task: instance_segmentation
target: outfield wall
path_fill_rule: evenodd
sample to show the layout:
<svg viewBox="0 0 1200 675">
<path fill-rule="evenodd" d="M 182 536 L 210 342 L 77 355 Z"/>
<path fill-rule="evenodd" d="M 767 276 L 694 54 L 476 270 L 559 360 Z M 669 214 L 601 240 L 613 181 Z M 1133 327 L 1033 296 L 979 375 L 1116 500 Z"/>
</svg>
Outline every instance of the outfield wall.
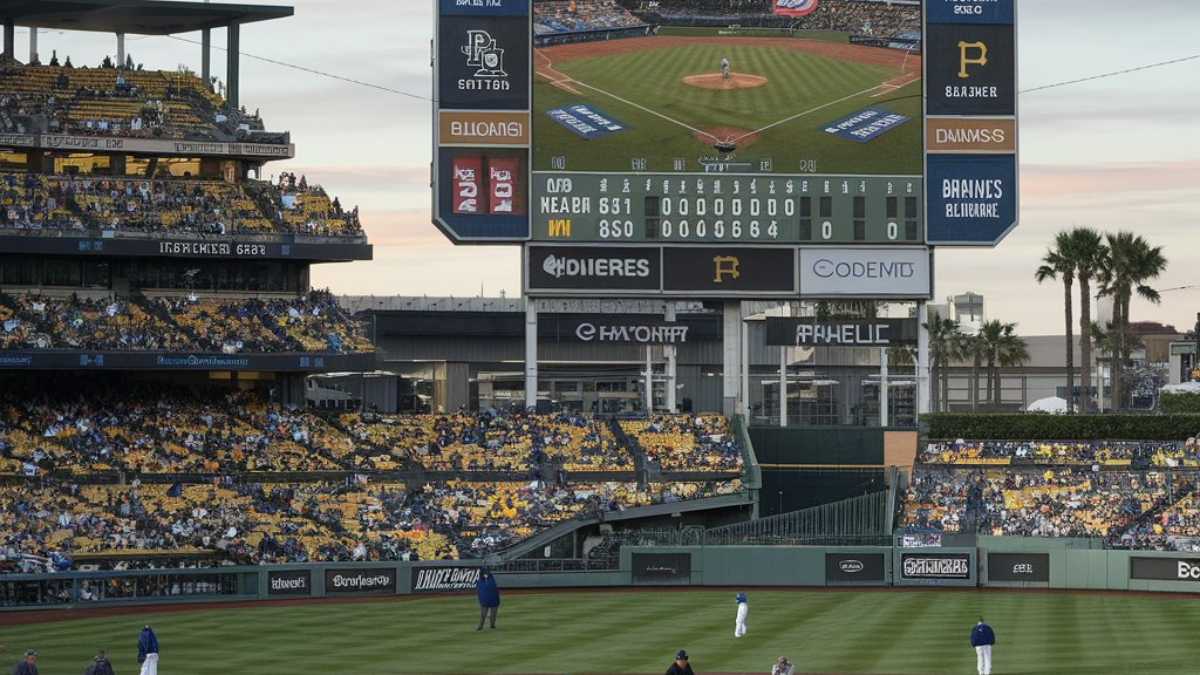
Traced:
<svg viewBox="0 0 1200 675">
<path fill-rule="evenodd" d="M 981 537 L 981 547 L 881 547 L 755 546 L 623 547 L 618 570 L 568 569 L 581 561 L 535 560 L 544 571 L 496 572 L 501 589 L 665 587 L 846 587 L 865 586 L 928 587 L 946 586 L 1200 593 L 1200 553 L 1103 550 L 1081 542 L 1050 544 L 1045 540 Z M 0 610 L 298 599 L 462 593 L 472 593 L 479 569 L 474 561 L 447 561 L 292 565 L 18 575 L 0 577 Z"/>
</svg>

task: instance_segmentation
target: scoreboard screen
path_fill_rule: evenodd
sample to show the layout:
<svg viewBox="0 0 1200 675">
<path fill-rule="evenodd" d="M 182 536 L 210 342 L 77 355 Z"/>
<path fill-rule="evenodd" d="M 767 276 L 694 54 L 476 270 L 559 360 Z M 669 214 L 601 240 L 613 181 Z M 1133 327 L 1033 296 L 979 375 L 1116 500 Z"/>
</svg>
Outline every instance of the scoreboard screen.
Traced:
<svg viewBox="0 0 1200 675">
<path fill-rule="evenodd" d="M 1015 0 L 742 0 L 726 2 L 614 0 L 436 0 L 439 6 L 435 63 L 434 223 L 457 243 L 844 246 L 993 246 L 1016 225 L 1017 161 Z"/>
<path fill-rule="evenodd" d="M 590 242 L 923 243 L 921 11 L 918 3 L 817 2 L 813 17 L 775 17 L 771 1 L 743 3 L 740 15 L 697 7 L 707 28 L 682 28 L 665 12 L 626 12 L 643 26 L 603 40 L 587 40 L 575 33 L 537 35 L 537 26 L 568 25 L 571 13 L 561 2 L 533 2 L 535 73 L 532 90 L 531 235 L 534 241 Z M 849 37 L 863 32 L 864 8 L 890 39 L 857 45 Z M 819 40 L 804 26 L 815 19 L 846 31 L 839 41 Z"/>
</svg>

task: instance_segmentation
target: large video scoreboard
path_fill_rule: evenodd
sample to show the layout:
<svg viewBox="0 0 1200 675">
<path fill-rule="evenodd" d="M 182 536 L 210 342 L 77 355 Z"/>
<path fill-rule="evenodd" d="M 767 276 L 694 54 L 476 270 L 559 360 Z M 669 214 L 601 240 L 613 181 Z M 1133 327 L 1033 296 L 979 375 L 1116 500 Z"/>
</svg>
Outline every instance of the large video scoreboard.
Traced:
<svg viewBox="0 0 1200 675">
<path fill-rule="evenodd" d="M 670 3 L 670 10 L 624 0 L 439 0 L 435 76 L 434 222 L 457 243 L 515 243 L 580 246 L 659 246 L 655 259 L 666 261 L 678 246 L 771 246 L 799 251 L 823 246 L 874 251 L 952 245 L 994 246 L 1016 223 L 1016 110 L 1014 0 L 763 0 L 717 7 L 710 3 Z M 789 293 L 805 294 L 798 266 Z"/>
</svg>

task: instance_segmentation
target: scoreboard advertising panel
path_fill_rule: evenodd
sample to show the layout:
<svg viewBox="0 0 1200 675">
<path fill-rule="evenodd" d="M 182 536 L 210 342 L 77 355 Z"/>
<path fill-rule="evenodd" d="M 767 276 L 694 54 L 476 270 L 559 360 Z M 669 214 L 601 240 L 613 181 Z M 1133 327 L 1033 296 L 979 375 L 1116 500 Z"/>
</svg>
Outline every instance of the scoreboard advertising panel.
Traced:
<svg viewBox="0 0 1200 675">
<path fill-rule="evenodd" d="M 438 0 L 435 130 L 435 222 L 456 242 L 511 242 L 579 246 L 655 246 L 664 268 L 677 247 L 776 246 L 785 249 L 957 245 L 993 246 L 1016 224 L 1015 0 L 806 0 L 802 15 L 790 0 L 758 0 L 716 9 L 703 2 L 684 14 L 634 0 Z M 693 292 L 705 284 L 699 278 L 663 279 L 656 293 Z M 776 278 L 743 283 L 745 292 L 803 292 Z"/>
</svg>

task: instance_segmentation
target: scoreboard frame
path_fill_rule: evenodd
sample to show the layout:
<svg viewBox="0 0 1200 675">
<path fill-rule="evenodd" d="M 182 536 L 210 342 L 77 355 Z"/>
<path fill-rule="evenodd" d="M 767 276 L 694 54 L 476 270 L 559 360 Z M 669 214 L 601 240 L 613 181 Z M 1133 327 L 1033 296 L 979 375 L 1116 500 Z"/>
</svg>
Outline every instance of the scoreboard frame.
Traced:
<svg viewBox="0 0 1200 675">
<path fill-rule="evenodd" d="M 558 243 L 596 248 L 650 246 L 666 251 L 683 247 L 803 249 L 807 247 L 898 248 L 949 246 L 993 247 L 1017 225 L 1017 132 L 1015 0 L 921 0 L 921 94 L 920 131 L 921 174 L 899 175 L 874 172 L 845 174 L 662 172 L 565 171 L 556 176 L 534 168 L 535 60 L 533 20 L 535 0 L 436 0 L 434 70 L 433 222 L 456 244 L 524 244 L 525 292 L 539 293 L 538 284 L 530 284 L 529 247 Z M 566 180 L 639 184 L 628 195 L 643 202 L 620 219 L 620 237 L 580 227 L 579 221 L 553 222 L 542 211 L 548 196 L 567 211 L 595 194 L 552 193 L 552 181 Z M 713 190 L 737 180 L 763 183 L 782 193 L 787 181 L 825 183 L 806 195 L 815 201 L 807 207 L 822 236 L 804 228 L 802 202 L 774 204 L 779 215 L 790 214 L 774 237 L 751 237 L 749 216 L 741 224 L 741 235 L 735 235 L 733 211 L 753 209 L 749 195 L 716 197 Z M 705 235 L 696 237 L 694 221 L 686 238 L 680 228 L 664 232 L 662 214 L 650 215 L 653 205 L 673 204 L 672 198 L 688 210 L 723 211 L 731 214 L 719 239 L 715 219 L 704 222 Z M 911 217 L 911 201 L 892 204 L 889 181 L 918 181 L 917 219 Z M 653 290 L 607 289 L 618 293 L 663 296 L 700 294 L 665 282 Z M 741 292 L 746 296 L 801 294 L 798 284 L 787 291 L 775 288 Z M 473 191 L 476 211 L 463 210 L 456 198 Z M 825 211 L 824 198 L 851 217 L 833 216 L 834 206 Z M 829 186 L 830 181 L 861 182 L 853 187 Z M 679 194 L 668 195 L 668 181 L 681 186 Z M 764 216 L 760 233 L 770 228 Z M 597 199 L 587 207 L 599 209 Z"/>
</svg>

